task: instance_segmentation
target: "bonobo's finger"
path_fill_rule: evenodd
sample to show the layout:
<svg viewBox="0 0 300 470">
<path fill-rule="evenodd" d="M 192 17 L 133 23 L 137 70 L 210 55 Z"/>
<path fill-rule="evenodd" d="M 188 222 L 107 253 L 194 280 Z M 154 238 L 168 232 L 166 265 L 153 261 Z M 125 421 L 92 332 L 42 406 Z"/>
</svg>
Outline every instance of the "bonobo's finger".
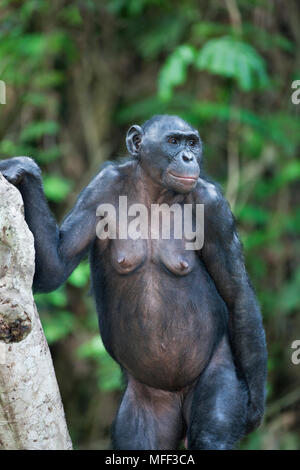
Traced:
<svg viewBox="0 0 300 470">
<path fill-rule="evenodd" d="M 0 171 L 7 180 L 16 186 L 23 179 L 25 175 L 32 175 L 38 178 L 41 176 L 41 172 L 37 164 L 31 158 L 27 157 L 16 157 L 9 159 L 0 161 Z"/>
<path fill-rule="evenodd" d="M 0 171 L 3 175 L 9 182 L 13 183 L 13 176 L 10 170 L 11 169 L 15 167 L 15 165 L 11 163 L 11 160 L 1 160 L 0 163 Z"/>
<path fill-rule="evenodd" d="M 12 160 L 14 160 L 19 163 L 18 164 L 24 171 L 25 174 L 30 174 L 40 178 L 41 175 L 41 171 L 39 167 L 36 163 L 31 157 L 21 156 L 20 157 L 16 157 Z"/>
<path fill-rule="evenodd" d="M 21 182 L 21 181 L 25 174 L 25 170 L 20 167 L 16 167 L 15 166 L 8 168 L 6 168 L 2 173 L 5 178 L 12 184 L 16 185 Z"/>
</svg>

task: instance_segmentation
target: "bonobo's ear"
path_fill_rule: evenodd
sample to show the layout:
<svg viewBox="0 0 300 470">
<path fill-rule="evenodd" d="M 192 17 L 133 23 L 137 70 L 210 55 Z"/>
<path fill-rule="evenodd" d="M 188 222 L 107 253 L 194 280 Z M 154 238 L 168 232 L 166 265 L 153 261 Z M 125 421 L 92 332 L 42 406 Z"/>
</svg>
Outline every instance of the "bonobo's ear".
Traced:
<svg viewBox="0 0 300 470">
<path fill-rule="evenodd" d="M 136 125 L 132 125 L 134 126 L 131 126 L 127 133 L 126 140 L 127 149 L 132 156 L 137 157 L 139 154 L 140 146 L 143 134 L 144 134 L 143 130 L 140 126 Z"/>
</svg>

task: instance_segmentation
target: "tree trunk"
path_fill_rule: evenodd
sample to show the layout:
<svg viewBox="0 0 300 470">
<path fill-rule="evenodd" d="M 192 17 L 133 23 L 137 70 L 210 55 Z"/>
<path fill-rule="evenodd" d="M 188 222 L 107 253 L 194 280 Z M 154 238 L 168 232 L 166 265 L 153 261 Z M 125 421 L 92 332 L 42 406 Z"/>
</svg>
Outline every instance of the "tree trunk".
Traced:
<svg viewBox="0 0 300 470">
<path fill-rule="evenodd" d="M 18 190 L 6 181 L 0 173 L 0 449 L 37 449 L 42 450 L 73 449 L 66 424 L 63 407 L 49 350 L 34 302 L 31 289 L 34 272 L 34 239 L 24 219 L 24 211 L 22 199 Z"/>
</svg>

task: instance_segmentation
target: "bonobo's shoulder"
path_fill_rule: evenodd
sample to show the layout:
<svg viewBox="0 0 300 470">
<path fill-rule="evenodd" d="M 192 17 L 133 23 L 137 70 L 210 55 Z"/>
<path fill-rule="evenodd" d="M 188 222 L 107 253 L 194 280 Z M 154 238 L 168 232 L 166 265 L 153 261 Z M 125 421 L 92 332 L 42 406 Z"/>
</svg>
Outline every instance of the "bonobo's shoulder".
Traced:
<svg viewBox="0 0 300 470">
<path fill-rule="evenodd" d="M 125 177 L 130 175 L 136 166 L 136 162 L 131 159 L 127 159 L 123 158 L 122 160 L 118 160 L 114 162 L 109 161 L 104 163 L 101 167 L 99 172 L 97 176 L 103 180 L 106 180 L 110 182 L 116 183 L 121 180 Z"/>
<path fill-rule="evenodd" d="M 226 202 L 221 189 L 219 185 L 212 181 L 208 180 L 204 178 L 198 178 L 197 185 L 195 189 L 195 195 L 197 202 L 210 206 L 217 206 L 221 204 Z"/>
<path fill-rule="evenodd" d="M 86 205 L 93 206 L 100 203 L 103 200 L 110 201 L 112 195 L 116 188 L 119 176 L 118 170 L 116 166 L 113 162 L 106 162 L 100 169 L 91 181 L 81 192 L 79 196 L 78 201 Z"/>
<path fill-rule="evenodd" d="M 220 224 L 223 227 L 227 226 L 228 228 L 234 226 L 234 218 L 231 211 L 229 204 L 223 194 L 220 186 L 216 183 L 212 181 L 205 178 L 199 178 L 197 185 L 195 189 L 195 202 L 199 204 L 204 204 L 204 208 L 205 218 L 206 222 L 211 222 L 213 226 Z"/>
<path fill-rule="evenodd" d="M 118 170 L 118 166 L 115 162 L 107 161 L 101 167 L 97 175 L 96 176 L 97 179 L 100 179 L 104 181 L 106 180 L 110 183 L 111 182 L 115 182 L 120 175 Z"/>
</svg>

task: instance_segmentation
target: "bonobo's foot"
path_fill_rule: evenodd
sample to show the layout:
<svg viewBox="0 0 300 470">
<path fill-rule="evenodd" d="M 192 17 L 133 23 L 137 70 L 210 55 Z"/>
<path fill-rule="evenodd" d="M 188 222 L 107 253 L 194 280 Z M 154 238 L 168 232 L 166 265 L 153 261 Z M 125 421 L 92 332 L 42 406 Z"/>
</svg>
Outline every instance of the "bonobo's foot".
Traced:
<svg viewBox="0 0 300 470">
<path fill-rule="evenodd" d="M 31 158 L 22 156 L 23 157 L 15 157 L 10 159 L 4 160 L 0 160 L 0 171 L 7 180 L 11 183 L 16 186 L 27 176 L 31 175 L 32 176 L 39 179 L 41 178 L 41 171 L 37 164 Z"/>
</svg>

